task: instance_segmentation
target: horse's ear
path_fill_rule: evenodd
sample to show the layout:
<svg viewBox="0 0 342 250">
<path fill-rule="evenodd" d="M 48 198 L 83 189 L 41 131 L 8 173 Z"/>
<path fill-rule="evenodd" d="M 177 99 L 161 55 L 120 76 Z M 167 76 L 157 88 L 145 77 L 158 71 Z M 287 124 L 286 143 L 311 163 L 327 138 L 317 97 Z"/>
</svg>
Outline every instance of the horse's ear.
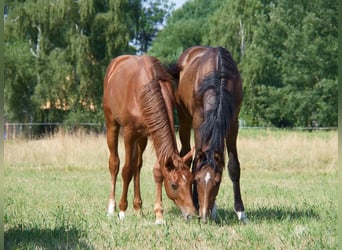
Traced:
<svg viewBox="0 0 342 250">
<path fill-rule="evenodd" d="M 215 161 L 216 165 L 220 166 L 222 162 L 222 158 L 220 154 L 219 153 L 215 153 L 214 156 Z"/>
<path fill-rule="evenodd" d="M 203 160 L 205 156 L 204 152 L 200 149 L 200 150 L 197 151 L 196 156 L 196 160 L 198 161 L 202 161 Z"/>
<path fill-rule="evenodd" d="M 194 146 L 186 155 L 182 157 L 183 162 L 187 162 L 188 160 L 192 158 L 194 150 Z"/>
<path fill-rule="evenodd" d="M 165 162 L 165 166 L 168 172 L 169 170 L 169 172 L 174 169 L 173 161 L 171 157 L 169 157 Z"/>
</svg>

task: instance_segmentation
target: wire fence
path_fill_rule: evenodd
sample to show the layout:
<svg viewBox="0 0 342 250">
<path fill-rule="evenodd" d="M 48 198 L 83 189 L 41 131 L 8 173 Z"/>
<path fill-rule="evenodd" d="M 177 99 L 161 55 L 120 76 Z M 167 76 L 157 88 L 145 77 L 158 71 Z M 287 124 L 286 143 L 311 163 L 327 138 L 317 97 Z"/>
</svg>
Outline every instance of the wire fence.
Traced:
<svg viewBox="0 0 342 250">
<path fill-rule="evenodd" d="M 81 130 L 98 134 L 106 134 L 106 129 L 104 123 L 79 123 L 75 124 L 63 123 L 9 123 L 4 123 L 3 138 L 4 140 L 9 139 L 14 139 L 21 138 L 30 139 L 40 137 L 49 136 L 53 135 L 59 131 L 65 131 L 69 133 L 74 133 Z M 264 127 L 254 127 L 246 126 L 240 123 L 240 129 L 266 130 L 279 130 L 283 129 L 287 130 L 308 131 L 324 131 L 337 130 L 337 127 L 304 127 L 286 128 Z M 178 129 L 178 125 L 175 126 L 176 132 Z"/>
<path fill-rule="evenodd" d="M 75 124 L 63 123 L 4 123 L 3 138 L 5 139 L 28 138 L 28 139 L 53 135 L 59 131 L 63 130 L 69 133 L 74 133 L 81 130 L 88 132 L 99 133 L 97 134 L 105 133 L 105 128 L 104 124 L 100 123 L 79 123 Z"/>
</svg>

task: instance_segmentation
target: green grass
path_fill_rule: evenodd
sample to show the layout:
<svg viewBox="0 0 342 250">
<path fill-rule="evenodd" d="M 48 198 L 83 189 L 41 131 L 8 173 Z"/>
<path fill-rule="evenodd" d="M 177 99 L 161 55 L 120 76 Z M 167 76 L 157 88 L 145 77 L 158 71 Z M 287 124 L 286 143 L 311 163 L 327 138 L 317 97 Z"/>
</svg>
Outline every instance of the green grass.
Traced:
<svg viewBox="0 0 342 250">
<path fill-rule="evenodd" d="M 5 249 L 337 249 L 337 132 L 306 133 L 270 131 L 258 133 L 242 130 L 239 137 L 239 149 L 242 172 L 241 181 L 242 195 L 249 220 L 247 224 L 240 223 L 233 211 L 233 199 L 231 183 L 226 169 L 217 199 L 218 209 L 217 219 L 206 224 L 201 223 L 196 220 L 184 221 L 175 205 L 164 194 L 163 198 L 165 225 L 154 225 L 155 218 L 153 211 L 155 192 L 152 170 L 154 155 L 152 148 L 148 148 L 144 158 L 145 162 L 141 175 L 143 210 L 143 216 L 135 214 L 132 208 L 132 184 L 130 187 L 129 206 L 125 220 L 121 221 L 114 217 L 106 217 L 106 206 L 108 201 L 110 176 L 107 167 L 108 152 L 106 148 L 104 137 L 81 135 L 74 137 L 64 135 L 37 141 L 5 141 L 5 206 L 4 215 Z M 117 202 L 121 194 L 121 177 L 117 184 Z"/>
</svg>

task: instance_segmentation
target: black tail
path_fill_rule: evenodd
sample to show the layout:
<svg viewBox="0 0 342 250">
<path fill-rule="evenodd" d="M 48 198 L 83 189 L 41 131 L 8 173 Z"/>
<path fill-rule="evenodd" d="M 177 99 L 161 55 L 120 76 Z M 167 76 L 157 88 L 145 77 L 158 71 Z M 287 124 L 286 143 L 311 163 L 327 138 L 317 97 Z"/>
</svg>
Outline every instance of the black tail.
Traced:
<svg viewBox="0 0 342 250">
<path fill-rule="evenodd" d="M 235 109 L 234 105 L 233 94 L 226 89 L 228 79 L 232 78 L 236 72 L 234 72 L 237 68 L 228 51 L 222 48 L 219 48 L 219 52 L 217 56 L 217 70 L 208 75 L 203 81 L 199 89 L 198 94 L 209 101 L 204 100 L 204 121 L 200 128 L 202 136 L 202 143 L 209 145 L 215 151 L 223 152 L 225 138 L 230 126 L 230 122 L 233 118 L 234 110 Z"/>
</svg>

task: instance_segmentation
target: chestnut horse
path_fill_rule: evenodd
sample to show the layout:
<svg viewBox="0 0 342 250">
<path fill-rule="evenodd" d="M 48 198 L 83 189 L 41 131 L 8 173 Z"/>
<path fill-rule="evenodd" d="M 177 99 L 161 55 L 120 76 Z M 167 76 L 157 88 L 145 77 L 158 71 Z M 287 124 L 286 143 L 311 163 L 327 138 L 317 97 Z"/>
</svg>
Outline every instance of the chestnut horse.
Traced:
<svg viewBox="0 0 342 250">
<path fill-rule="evenodd" d="M 171 77 L 161 65 L 156 58 L 147 56 L 136 56 L 124 55 L 116 58 L 109 64 L 104 80 L 103 107 L 107 131 L 107 142 L 110 153 L 109 162 L 109 168 L 111 176 L 111 188 L 107 214 L 113 215 L 116 207 L 115 198 L 115 187 L 120 161 L 118 153 L 119 128 L 123 126 L 123 135 L 125 150 L 125 162 L 122 169 L 123 189 L 119 205 L 119 217 L 124 219 L 127 206 L 127 195 L 129 184 L 134 175 L 134 197 L 133 206 L 136 211 L 141 211 L 142 203 L 140 192 L 140 172 L 142 165 L 142 155 L 147 145 L 148 135 L 152 139 L 157 158 L 157 162 L 153 169 L 156 186 L 156 200 L 154 210 L 156 217 L 156 223 L 163 223 L 162 194 L 162 184 L 163 180 L 167 195 L 180 209 L 185 219 L 196 214 L 191 195 L 192 175 L 185 161 L 192 157 L 191 151 L 182 159 L 178 152 L 173 123 L 172 103 L 174 105 L 174 96 L 171 83 Z"/>
<path fill-rule="evenodd" d="M 177 80 L 176 99 L 180 124 L 180 139 L 182 144 L 181 155 L 190 150 L 190 136 L 191 128 L 194 128 L 195 146 L 196 152 L 192 170 L 194 177 L 193 196 L 194 204 L 204 222 L 208 216 L 214 217 L 216 212 L 215 200 L 218 193 L 225 161 L 225 142 L 229 155 L 228 170 L 233 185 L 234 197 L 234 207 L 239 219 L 245 221 L 246 217 L 240 191 L 240 165 L 237 152 L 236 143 L 238 131 L 238 115 L 242 99 L 242 85 L 240 75 L 236 65 L 230 54 L 226 49 L 219 47 L 215 48 L 196 46 L 188 49 L 181 55 L 174 69 L 170 68 L 170 72 Z"/>
</svg>

